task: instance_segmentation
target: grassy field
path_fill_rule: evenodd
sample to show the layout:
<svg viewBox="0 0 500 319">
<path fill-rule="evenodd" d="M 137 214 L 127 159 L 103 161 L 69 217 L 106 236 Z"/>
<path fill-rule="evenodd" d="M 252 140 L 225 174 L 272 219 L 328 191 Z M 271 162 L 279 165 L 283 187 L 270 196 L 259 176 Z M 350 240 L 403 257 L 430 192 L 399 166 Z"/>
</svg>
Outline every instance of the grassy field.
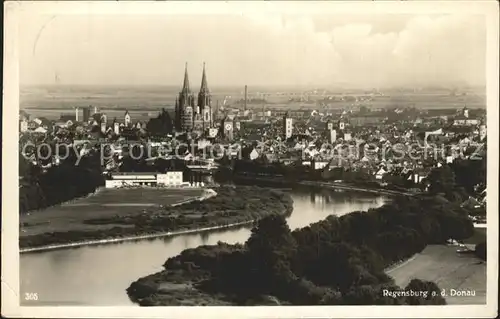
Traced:
<svg viewBox="0 0 500 319">
<path fill-rule="evenodd" d="M 179 80 L 179 87 L 78 87 L 22 87 L 20 94 L 20 108 L 25 109 L 34 116 L 43 116 L 49 118 L 59 117 L 60 112 L 69 113 L 77 106 L 82 107 L 91 105 L 106 110 L 109 118 L 122 118 L 125 109 L 136 111 L 131 115 L 134 120 L 142 120 L 161 108 L 173 109 L 180 87 L 181 82 Z M 363 101 L 356 103 L 341 100 L 342 93 L 335 94 L 335 101 L 328 101 L 329 109 L 349 108 L 355 104 L 374 108 L 397 107 L 409 107 L 414 106 L 421 109 L 444 108 L 460 108 L 466 105 L 470 108 L 486 108 L 486 93 L 480 91 L 465 95 L 450 96 L 449 92 L 444 91 L 439 93 L 419 92 L 415 93 L 405 92 L 388 92 L 383 96 L 373 96 L 371 101 Z M 249 103 L 247 108 L 261 111 L 264 105 L 269 109 L 319 109 L 318 101 L 325 97 L 319 96 L 312 97 L 310 102 L 288 102 L 289 96 L 270 93 L 266 98 L 266 103 Z M 230 105 L 243 107 L 242 103 L 237 102 L 243 98 L 243 87 L 228 89 L 213 89 L 212 94 L 213 107 L 219 102 L 222 106 L 224 99 Z M 258 97 L 254 91 L 249 94 L 249 99 Z"/>
<path fill-rule="evenodd" d="M 37 108 L 28 108 L 24 110 L 33 117 L 44 117 L 50 120 L 56 120 L 60 118 L 61 114 L 74 115 L 74 111 L 72 107 L 68 106 L 67 107 L 63 107 L 51 109 Z M 151 118 L 156 118 L 161 110 L 160 106 L 153 109 L 133 110 L 129 110 L 132 122 L 135 123 L 138 121 L 143 121 L 147 122 Z M 109 119 L 111 120 L 115 118 L 119 121 L 124 121 L 125 110 L 115 110 L 107 108 L 103 106 L 105 108 L 97 110 L 100 112 L 105 112 Z M 173 112 L 173 106 L 163 106 L 168 112 Z M 83 112 L 80 108 L 79 115 L 79 119 L 83 119 Z M 94 111 L 92 108 L 91 115 Z"/>
<path fill-rule="evenodd" d="M 271 214 L 290 214 L 292 207 L 292 201 L 289 195 L 276 191 L 269 191 L 256 187 L 220 187 L 216 189 L 217 196 L 207 197 L 203 190 L 181 189 L 105 189 L 92 196 L 20 217 L 20 248 L 37 248 L 52 245 L 62 245 L 80 242 L 133 237 L 222 226 L 252 221 Z M 175 206 L 169 205 L 200 196 L 204 194 L 205 200 L 197 200 Z"/>
<path fill-rule="evenodd" d="M 422 253 L 418 254 L 408 262 L 404 263 L 388 272 L 388 274 L 394 278 L 397 285 L 404 287 L 414 278 L 431 281 L 435 282 L 439 287 L 445 291 L 447 295 L 445 298 L 448 305 L 459 304 L 463 305 L 474 304 L 486 304 L 486 264 L 478 259 L 472 254 L 460 254 L 456 252 L 458 246 L 433 245 L 429 245 Z M 473 291 L 476 296 L 451 296 L 452 290 L 463 291 Z"/>
<path fill-rule="evenodd" d="M 98 190 L 95 194 L 70 202 L 57 206 L 51 207 L 41 211 L 34 212 L 29 215 L 24 215 L 20 216 L 21 229 L 20 233 L 20 237 L 29 236 L 48 232 L 71 231 L 71 230 L 80 231 L 111 228 L 117 225 L 113 224 L 99 225 L 89 225 L 84 223 L 85 220 L 118 216 L 130 216 L 140 214 L 147 208 L 151 208 L 152 206 L 169 205 L 202 195 L 202 190 L 198 189 L 156 189 L 152 188 L 148 189 L 107 189 L 103 188 Z"/>
</svg>

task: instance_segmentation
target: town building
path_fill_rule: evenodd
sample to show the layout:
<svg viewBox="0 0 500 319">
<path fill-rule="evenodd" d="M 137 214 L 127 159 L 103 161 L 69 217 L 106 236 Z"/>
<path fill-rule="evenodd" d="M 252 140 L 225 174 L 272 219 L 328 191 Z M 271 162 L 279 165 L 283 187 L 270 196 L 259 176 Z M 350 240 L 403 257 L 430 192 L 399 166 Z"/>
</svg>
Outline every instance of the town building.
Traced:
<svg viewBox="0 0 500 319">
<path fill-rule="evenodd" d="M 241 132 L 241 123 L 238 117 L 235 117 L 234 120 L 234 126 L 235 130 L 239 132 L 240 130 Z"/>
<path fill-rule="evenodd" d="M 337 133 L 335 129 L 332 129 L 329 131 L 330 135 L 330 143 L 332 143 L 336 142 L 337 136 L 337 134 L 335 133 Z"/>
<path fill-rule="evenodd" d="M 486 125 L 484 121 L 484 120 L 480 122 L 479 129 L 479 137 L 481 141 L 485 139 L 487 135 L 487 130 Z"/>
<path fill-rule="evenodd" d="M 341 118 L 338 122 L 338 126 L 339 130 L 343 131 L 345 128 L 345 124 L 346 124 L 343 118 Z"/>
<path fill-rule="evenodd" d="M 330 131 L 334 129 L 334 127 L 333 122 L 329 121 L 328 120 L 326 125 L 327 127 L 327 131 Z"/>
<path fill-rule="evenodd" d="M 88 123 L 90 119 L 91 107 L 92 106 L 89 106 L 82 109 L 82 119 L 84 123 Z"/>
<path fill-rule="evenodd" d="M 284 134 L 285 139 L 292 137 L 293 133 L 293 119 L 290 117 L 288 111 L 284 116 L 283 120 Z"/>
<path fill-rule="evenodd" d="M 28 131 L 28 120 L 26 118 L 22 118 L 24 119 L 21 119 L 19 123 L 20 125 L 19 130 L 21 131 L 19 132 L 24 132 Z"/>
<path fill-rule="evenodd" d="M 353 138 L 352 137 L 351 133 L 346 133 L 348 132 L 344 133 L 343 137 L 344 141 L 349 141 Z"/>
<path fill-rule="evenodd" d="M 113 123 L 113 128 L 114 134 L 119 135 L 120 133 L 120 123 L 119 123 L 115 121 Z"/>
<path fill-rule="evenodd" d="M 453 125 L 458 126 L 469 126 L 478 125 L 480 122 L 480 120 L 472 118 L 469 117 L 469 111 L 467 107 L 465 106 L 459 114 L 455 117 L 453 121 Z"/>
<path fill-rule="evenodd" d="M 387 170 L 382 167 L 375 173 L 375 179 L 380 180 L 382 180 L 385 174 L 387 174 Z"/>
<path fill-rule="evenodd" d="M 219 129 L 215 127 L 211 128 L 209 128 L 208 135 L 208 137 L 213 138 L 215 138 L 217 135 L 219 131 Z"/>
<path fill-rule="evenodd" d="M 222 126 L 223 132 L 222 130 L 223 137 L 230 141 L 232 141 L 234 136 L 234 129 L 233 120 L 228 116 L 226 116 L 222 122 Z"/>
<path fill-rule="evenodd" d="M 124 125 L 127 127 L 129 127 L 131 123 L 131 117 L 128 111 L 128 109 L 125 113 L 124 118 Z"/>
<path fill-rule="evenodd" d="M 148 172 L 146 173 L 132 172 L 112 173 L 109 177 L 105 182 L 105 187 L 108 188 L 133 187 L 146 186 L 153 186 L 174 187 L 187 186 L 188 183 L 184 183 L 183 178 L 183 171 L 171 171 L 163 174 L 157 173 L 152 173 Z"/>
</svg>

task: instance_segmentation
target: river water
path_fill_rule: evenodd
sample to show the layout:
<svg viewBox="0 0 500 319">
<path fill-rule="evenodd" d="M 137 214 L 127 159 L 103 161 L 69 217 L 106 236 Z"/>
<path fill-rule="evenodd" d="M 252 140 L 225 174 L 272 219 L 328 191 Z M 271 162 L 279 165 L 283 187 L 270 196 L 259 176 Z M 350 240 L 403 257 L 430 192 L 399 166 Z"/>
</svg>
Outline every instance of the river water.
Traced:
<svg viewBox="0 0 500 319">
<path fill-rule="evenodd" d="M 58 305 L 63 306 L 121 306 L 134 305 L 127 296 L 126 289 L 131 283 L 139 278 L 162 270 L 163 263 L 170 257 L 177 255 L 183 250 L 201 245 L 212 245 L 220 241 L 230 243 L 245 242 L 251 231 L 247 228 L 242 228 L 211 233 L 193 234 L 95 246 L 22 254 L 20 258 L 20 267 L 21 297 L 28 293 L 37 293 L 38 301 L 21 301 L 21 305 L 26 306 Z M 291 229 L 303 227 L 323 219 L 332 214 L 341 215 L 354 211 L 378 207 L 386 203 L 389 197 L 367 193 L 325 190 L 289 190 L 294 201 L 294 211 L 288 219 L 288 223 Z"/>
</svg>

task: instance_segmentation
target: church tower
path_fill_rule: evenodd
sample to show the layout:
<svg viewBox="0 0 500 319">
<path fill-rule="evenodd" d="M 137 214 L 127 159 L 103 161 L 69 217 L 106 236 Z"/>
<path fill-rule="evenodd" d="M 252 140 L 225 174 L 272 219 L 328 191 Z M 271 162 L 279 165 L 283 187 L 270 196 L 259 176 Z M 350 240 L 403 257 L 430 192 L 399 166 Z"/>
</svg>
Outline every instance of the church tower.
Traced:
<svg viewBox="0 0 500 319">
<path fill-rule="evenodd" d="M 292 136 L 293 132 L 293 119 L 290 117 L 288 111 L 283 118 L 284 137 L 286 139 L 290 138 Z"/>
<path fill-rule="evenodd" d="M 190 131 L 193 125 L 193 119 L 194 97 L 190 90 L 190 86 L 187 68 L 187 62 L 185 68 L 185 72 L 184 77 L 183 86 L 176 101 L 176 130 L 183 132 Z"/>
<path fill-rule="evenodd" d="M 202 116 L 203 127 L 204 129 L 208 128 L 212 126 L 212 118 L 211 97 L 210 92 L 208 88 L 207 80 L 206 76 L 205 63 L 203 63 L 203 67 L 201 84 L 200 89 L 198 96 L 198 110 Z"/>
</svg>

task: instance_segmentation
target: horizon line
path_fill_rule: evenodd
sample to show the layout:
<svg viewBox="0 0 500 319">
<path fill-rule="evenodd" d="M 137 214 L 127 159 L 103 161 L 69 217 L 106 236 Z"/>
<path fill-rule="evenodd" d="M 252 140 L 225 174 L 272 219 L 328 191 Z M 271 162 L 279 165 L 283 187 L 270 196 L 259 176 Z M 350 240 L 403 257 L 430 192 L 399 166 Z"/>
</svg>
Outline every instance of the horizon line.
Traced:
<svg viewBox="0 0 500 319">
<path fill-rule="evenodd" d="M 248 86 L 249 88 L 254 87 L 262 88 L 265 87 L 273 88 L 277 87 L 284 88 L 305 88 L 303 87 L 321 89 L 347 89 L 366 90 L 389 89 L 414 88 L 432 88 L 443 89 L 466 88 L 487 88 L 486 84 L 451 83 L 441 84 L 408 84 L 379 86 L 366 86 L 343 83 L 339 83 L 337 84 L 234 84 L 212 85 L 210 86 L 214 88 L 235 88 Z M 67 86 L 84 87 L 167 87 L 182 87 L 182 85 L 174 84 L 116 84 L 100 83 L 94 84 L 72 83 L 20 83 L 18 87 L 63 87 Z"/>
</svg>

